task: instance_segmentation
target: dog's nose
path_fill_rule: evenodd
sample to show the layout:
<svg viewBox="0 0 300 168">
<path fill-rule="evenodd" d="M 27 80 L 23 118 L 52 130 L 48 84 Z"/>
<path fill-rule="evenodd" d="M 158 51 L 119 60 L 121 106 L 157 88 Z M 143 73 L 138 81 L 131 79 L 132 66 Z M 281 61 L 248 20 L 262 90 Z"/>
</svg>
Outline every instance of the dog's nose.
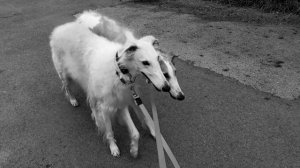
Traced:
<svg viewBox="0 0 300 168">
<path fill-rule="evenodd" d="M 185 98 L 184 94 L 183 94 L 181 91 L 177 97 L 177 100 L 184 100 Z"/>
<path fill-rule="evenodd" d="M 171 91 L 170 90 L 170 87 L 166 82 L 162 88 L 162 91 L 167 92 Z"/>
</svg>

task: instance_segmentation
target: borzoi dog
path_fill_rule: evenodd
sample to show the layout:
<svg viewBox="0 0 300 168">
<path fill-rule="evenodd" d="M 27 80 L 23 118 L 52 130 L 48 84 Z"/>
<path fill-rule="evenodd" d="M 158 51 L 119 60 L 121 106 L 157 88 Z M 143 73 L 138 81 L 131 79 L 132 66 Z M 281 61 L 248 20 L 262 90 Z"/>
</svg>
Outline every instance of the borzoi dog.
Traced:
<svg viewBox="0 0 300 168">
<path fill-rule="evenodd" d="M 102 15 L 96 11 L 89 10 L 79 14 L 75 15 L 77 22 L 86 26 L 92 31 L 101 36 L 118 43 L 123 44 L 130 41 L 134 41 L 136 38 L 132 32 L 127 28 L 119 23 L 111 19 L 106 16 Z M 185 97 L 178 83 L 176 75 L 176 69 L 174 65 L 174 59 L 176 55 L 172 53 L 168 53 L 158 48 L 158 41 L 151 36 L 148 36 L 148 38 L 153 38 L 154 46 L 160 57 L 160 65 L 163 72 L 170 85 L 170 94 L 172 98 L 179 100 L 183 100 Z"/>
<path fill-rule="evenodd" d="M 77 101 L 68 88 L 68 82 L 67 78 L 71 78 L 78 83 L 86 93 L 89 104 L 92 111 L 92 115 L 100 131 L 104 133 L 104 136 L 108 143 L 112 156 L 119 156 L 120 152 L 115 140 L 112 128 L 112 119 L 115 115 L 121 117 L 128 128 L 131 139 L 130 153 L 135 158 L 138 154 L 138 149 L 139 133 L 134 124 L 129 114 L 128 107 L 132 101 L 131 95 L 128 83 L 132 82 L 135 77 L 142 72 L 153 84 L 158 90 L 162 90 L 168 92 L 170 88 L 169 84 L 164 76 L 159 64 L 159 56 L 154 48 L 152 38 L 148 36 L 122 44 L 111 41 L 106 38 L 97 35 L 81 24 L 74 22 L 70 22 L 55 28 L 50 37 L 50 43 L 53 61 L 56 70 L 62 82 L 65 93 L 71 104 L 77 106 Z"/>
<path fill-rule="evenodd" d="M 134 35 L 132 31 L 114 20 L 106 16 L 102 15 L 96 11 L 88 10 L 90 11 L 85 11 L 79 14 L 75 15 L 77 22 L 85 26 L 99 36 L 107 38 L 111 41 L 123 44 L 127 43 L 131 41 L 135 41 L 136 37 Z M 160 66 L 164 75 L 168 81 L 170 85 L 170 92 L 171 97 L 178 100 L 182 100 L 185 98 L 183 93 L 178 83 L 176 75 L 176 69 L 174 65 L 174 58 L 177 56 L 174 54 L 165 52 L 159 48 L 159 44 L 157 40 L 152 36 L 148 36 L 147 38 L 154 43 L 154 46 L 159 56 L 159 60 Z M 155 136 L 155 132 L 148 119 L 136 110 L 135 111 L 144 128 L 146 124 L 152 136 Z"/>
</svg>

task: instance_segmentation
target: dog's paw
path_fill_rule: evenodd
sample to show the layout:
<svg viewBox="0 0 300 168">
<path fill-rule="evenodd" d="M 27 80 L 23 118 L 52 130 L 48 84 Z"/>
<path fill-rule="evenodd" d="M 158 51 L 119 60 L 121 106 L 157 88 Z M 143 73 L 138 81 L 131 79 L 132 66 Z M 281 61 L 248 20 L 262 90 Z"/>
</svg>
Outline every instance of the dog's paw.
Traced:
<svg viewBox="0 0 300 168">
<path fill-rule="evenodd" d="M 119 157 L 120 156 L 120 152 L 117 146 L 112 146 L 110 147 L 111 155 L 115 157 Z"/>
<path fill-rule="evenodd" d="M 120 156 L 120 152 L 119 149 L 114 149 L 116 150 L 111 150 L 111 155 L 115 157 L 119 157 Z"/>
<path fill-rule="evenodd" d="M 79 106 L 79 104 L 76 99 L 70 99 L 70 101 L 71 105 L 75 107 Z"/>
<path fill-rule="evenodd" d="M 137 158 L 138 154 L 138 148 L 136 147 L 131 147 L 130 152 L 130 153 L 133 158 Z"/>
<path fill-rule="evenodd" d="M 138 146 L 139 139 L 139 135 L 137 135 L 137 136 L 132 138 L 130 146 L 130 153 L 133 158 L 136 158 L 138 155 L 138 148 L 139 144 Z"/>
</svg>

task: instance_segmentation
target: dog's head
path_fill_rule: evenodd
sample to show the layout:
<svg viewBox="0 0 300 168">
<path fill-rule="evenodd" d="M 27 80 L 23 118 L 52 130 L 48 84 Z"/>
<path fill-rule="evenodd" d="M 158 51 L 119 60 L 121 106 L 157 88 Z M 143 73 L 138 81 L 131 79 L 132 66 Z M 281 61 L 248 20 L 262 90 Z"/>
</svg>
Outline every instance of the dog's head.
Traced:
<svg viewBox="0 0 300 168">
<path fill-rule="evenodd" d="M 117 61 L 119 67 L 122 73 L 128 73 L 132 76 L 136 76 L 140 73 L 144 74 L 146 78 L 150 80 L 157 90 L 161 91 L 169 92 L 170 90 L 169 82 L 166 79 L 160 67 L 160 58 L 155 48 L 158 43 L 156 39 L 152 36 L 146 36 L 142 38 L 133 42 L 128 43 L 124 45 L 125 47 L 118 52 L 118 56 Z"/>
<path fill-rule="evenodd" d="M 181 89 L 178 82 L 176 75 L 176 69 L 174 65 L 174 58 L 177 57 L 175 54 L 171 53 L 167 53 L 159 49 L 156 50 L 161 58 L 159 62 L 160 64 L 160 66 L 165 77 L 169 83 L 170 85 L 170 90 L 169 92 L 172 98 L 179 100 L 183 100 L 185 98 L 184 94 Z"/>
</svg>

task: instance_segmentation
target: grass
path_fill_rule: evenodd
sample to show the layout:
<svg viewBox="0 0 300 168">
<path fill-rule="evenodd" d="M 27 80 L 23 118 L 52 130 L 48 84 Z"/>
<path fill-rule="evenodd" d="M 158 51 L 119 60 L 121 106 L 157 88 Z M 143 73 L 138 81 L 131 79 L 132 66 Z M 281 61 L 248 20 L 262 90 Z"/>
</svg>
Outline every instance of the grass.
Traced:
<svg viewBox="0 0 300 168">
<path fill-rule="evenodd" d="M 300 0 L 209 0 L 211 1 L 215 1 L 235 6 L 246 6 L 259 8 L 265 11 L 269 12 L 280 11 L 278 12 L 293 13 L 299 15 L 300 15 Z"/>
<path fill-rule="evenodd" d="M 276 12 L 291 13 L 295 14 L 300 15 L 300 0 L 205 0 L 203 1 L 208 1 L 219 2 L 224 4 L 228 4 L 232 6 L 251 7 L 257 8 L 261 9 L 266 12 Z M 184 1 L 182 0 L 132 0 L 135 2 L 174 2 L 178 1 L 179 2 Z"/>
</svg>

